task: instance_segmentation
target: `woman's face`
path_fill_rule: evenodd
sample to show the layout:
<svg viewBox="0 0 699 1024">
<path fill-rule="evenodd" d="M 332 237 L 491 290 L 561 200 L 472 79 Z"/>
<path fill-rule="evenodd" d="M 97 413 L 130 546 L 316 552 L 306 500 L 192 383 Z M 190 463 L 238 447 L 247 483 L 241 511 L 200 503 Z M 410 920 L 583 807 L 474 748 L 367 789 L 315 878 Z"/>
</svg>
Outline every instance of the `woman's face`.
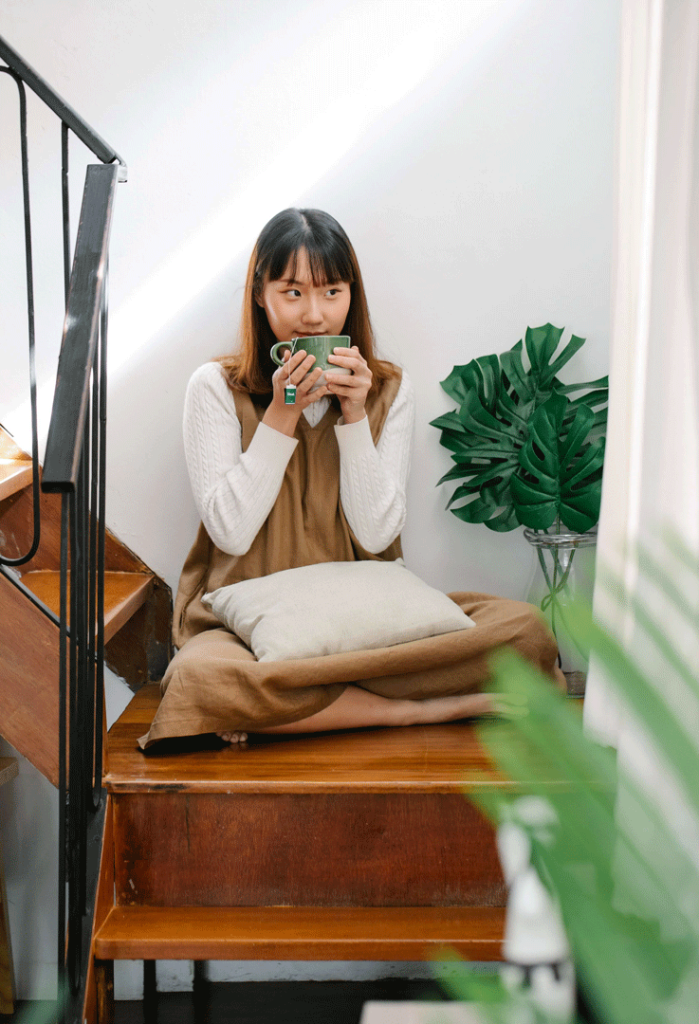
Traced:
<svg viewBox="0 0 699 1024">
<path fill-rule="evenodd" d="M 272 331 L 278 341 L 289 341 L 293 338 L 315 335 L 340 335 L 349 311 L 351 296 L 350 284 L 345 282 L 317 286 L 313 284 L 306 249 L 300 249 L 297 254 L 295 275 L 292 280 L 291 260 L 281 280 L 267 281 L 257 302 L 265 311 Z"/>
</svg>

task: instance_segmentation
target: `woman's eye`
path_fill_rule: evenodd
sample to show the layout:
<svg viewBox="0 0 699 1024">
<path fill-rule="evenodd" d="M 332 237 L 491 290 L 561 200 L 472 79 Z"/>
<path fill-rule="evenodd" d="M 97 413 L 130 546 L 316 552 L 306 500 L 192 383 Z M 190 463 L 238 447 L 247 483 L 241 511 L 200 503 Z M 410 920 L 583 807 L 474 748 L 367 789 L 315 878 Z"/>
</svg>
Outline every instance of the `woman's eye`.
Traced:
<svg viewBox="0 0 699 1024">
<path fill-rule="evenodd" d="M 290 289 L 284 293 L 292 297 L 300 297 L 301 293 L 298 289 Z"/>
<path fill-rule="evenodd" d="M 333 297 L 341 292 L 339 288 L 332 288 L 334 289 L 329 289 L 326 293 L 327 296 Z"/>
</svg>

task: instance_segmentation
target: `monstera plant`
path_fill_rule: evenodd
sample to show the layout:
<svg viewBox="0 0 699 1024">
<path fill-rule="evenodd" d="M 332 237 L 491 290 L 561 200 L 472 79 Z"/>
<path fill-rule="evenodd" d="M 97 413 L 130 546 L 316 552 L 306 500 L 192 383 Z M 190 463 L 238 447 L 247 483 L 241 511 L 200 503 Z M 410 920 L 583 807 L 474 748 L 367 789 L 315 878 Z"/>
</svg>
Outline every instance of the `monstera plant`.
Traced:
<svg viewBox="0 0 699 1024">
<path fill-rule="evenodd" d="M 449 450 L 455 465 L 438 483 L 461 480 L 447 506 L 459 518 L 470 523 L 483 523 L 491 530 L 502 532 L 524 525 L 538 531 L 565 528 L 578 534 L 589 530 L 598 522 L 607 413 L 608 377 L 582 383 L 564 384 L 557 375 L 586 341 L 574 335 L 559 352 L 563 329 L 549 324 L 536 328 L 527 328 L 524 339 L 500 355 L 487 355 L 455 368 L 440 385 L 459 407 L 430 423 L 442 431 L 441 444 Z"/>
<path fill-rule="evenodd" d="M 438 482 L 460 481 L 447 504 L 455 516 L 469 523 L 484 523 L 489 529 L 503 533 L 525 525 L 524 537 L 535 548 L 542 574 L 529 590 L 528 599 L 539 604 L 556 638 L 559 649 L 559 663 L 566 677 L 569 694 L 585 693 L 587 655 L 565 625 L 565 607 L 577 596 L 591 597 L 594 574 L 594 533 L 589 533 L 599 520 L 608 398 L 608 378 L 564 385 L 558 375 L 586 340 L 574 335 L 562 346 L 563 329 L 549 324 L 536 328 L 527 328 L 524 339 L 504 353 L 477 358 L 465 365 L 454 367 L 441 386 L 459 407 L 431 422 L 442 431 L 441 444 L 450 451 L 455 465 Z"/>
</svg>

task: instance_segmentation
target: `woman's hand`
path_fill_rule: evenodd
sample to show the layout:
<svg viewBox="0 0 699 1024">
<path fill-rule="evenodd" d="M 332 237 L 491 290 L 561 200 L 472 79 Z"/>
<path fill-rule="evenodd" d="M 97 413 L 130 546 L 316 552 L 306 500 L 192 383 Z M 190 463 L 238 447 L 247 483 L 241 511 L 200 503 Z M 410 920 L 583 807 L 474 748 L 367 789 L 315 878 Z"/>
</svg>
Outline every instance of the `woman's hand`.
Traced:
<svg viewBox="0 0 699 1024">
<path fill-rule="evenodd" d="M 273 375 L 273 398 L 262 420 L 267 425 L 289 436 L 293 436 L 301 413 L 307 407 L 328 394 L 328 390 L 324 385 L 311 393 L 311 389 L 322 373 L 321 369 L 317 368 L 311 372 L 315 358 L 302 349 L 291 355 L 288 350 L 284 351 L 284 366 L 278 368 Z M 285 405 L 284 389 L 290 384 L 296 385 L 296 399 L 293 405 Z"/>
<path fill-rule="evenodd" d="M 338 397 L 345 423 L 356 423 L 366 415 L 365 404 L 372 382 L 372 373 L 356 345 L 348 349 L 340 346 L 328 357 L 328 361 L 351 370 L 353 375 L 335 374 L 327 370 L 325 376 L 327 387 L 327 392 Z"/>
</svg>

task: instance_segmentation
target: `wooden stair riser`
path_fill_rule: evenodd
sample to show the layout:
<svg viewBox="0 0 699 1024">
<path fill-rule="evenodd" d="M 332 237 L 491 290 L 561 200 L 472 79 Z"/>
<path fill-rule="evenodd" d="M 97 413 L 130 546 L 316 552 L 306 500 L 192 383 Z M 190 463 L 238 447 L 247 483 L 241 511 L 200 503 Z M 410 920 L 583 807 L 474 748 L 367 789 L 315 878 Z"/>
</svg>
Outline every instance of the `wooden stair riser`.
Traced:
<svg viewBox="0 0 699 1024">
<path fill-rule="evenodd" d="M 504 904 L 504 892 L 492 827 L 464 797 L 458 794 L 371 793 L 309 794 L 216 794 L 162 793 L 114 795 L 117 905 L 186 906 L 435 906 L 498 906 Z"/>
<path fill-rule="evenodd" d="M 170 590 L 155 576 L 149 598 L 105 645 L 105 662 L 127 681 L 132 690 L 137 691 L 141 684 L 162 678 L 172 655 L 171 638 L 172 600 Z"/>
<path fill-rule="evenodd" d="M 0 623 L 2 628 L 0 677 L 2 696 L 2 715 L 0 719 L 0 734 L 56 787 L 59 782 L 59 666 L 60 638 L 58 626 L 49 619 L 9 582 L 0 575 Z M 67 640 L 67 661 L 71 658 L 72 644 Z M 106 771 L 108 763 L 105 744 L 104 766 Z"/>
<path fill-rule="evenodd" d="M 2 719 L 0 723 L 0 734 L 54 784 L 58 785 L 58 700 L 59 628 L 17 592 L 10 582 L 0 576 L 0 622 L 2 626 Z"/>
</svg>

